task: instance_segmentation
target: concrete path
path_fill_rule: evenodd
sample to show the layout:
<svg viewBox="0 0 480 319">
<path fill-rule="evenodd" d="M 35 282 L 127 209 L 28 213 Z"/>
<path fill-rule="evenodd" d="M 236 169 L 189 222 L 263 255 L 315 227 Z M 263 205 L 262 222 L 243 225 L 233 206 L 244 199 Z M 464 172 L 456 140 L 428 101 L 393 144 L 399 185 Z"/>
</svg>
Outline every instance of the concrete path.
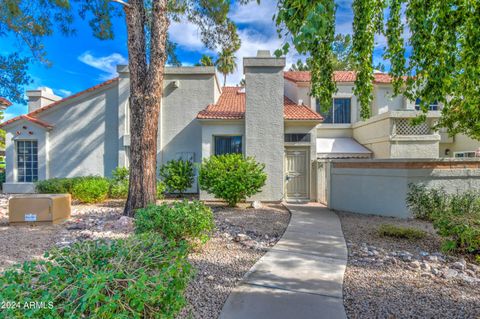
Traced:
<svg viewBox="0 0 480 319">
<path fill-rule="evenodd" d="M 228 297 L 220 315 L 220 319 L 283 319 L 326 318 L 330 319 L 347 318 L 343 304 L 343 277 L 347 261 L 347 250 L 339 219 L 335 213 L 320 205 L 311 203 L 306 205 L 292 204 L 286 204 L 292 214 L 290 223 L 285 233 L 279 242 L 256 263 L 245 277 L 242 283 L 237 286 Z"/>
</svg>

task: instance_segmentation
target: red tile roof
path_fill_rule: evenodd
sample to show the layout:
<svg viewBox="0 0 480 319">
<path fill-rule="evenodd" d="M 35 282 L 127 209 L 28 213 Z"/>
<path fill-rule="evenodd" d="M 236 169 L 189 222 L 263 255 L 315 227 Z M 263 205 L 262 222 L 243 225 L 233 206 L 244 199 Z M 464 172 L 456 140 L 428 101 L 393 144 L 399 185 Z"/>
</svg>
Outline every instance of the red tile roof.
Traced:
<svg viewBox="0 0 480 319">
<path fill-rule="evenodd" d="M 108 85 L 118 81 L 118 77 L 113 79 L 109 80 L 72 95 L 37 109 L 25 115 L 21 115 L 13 118 L 5 122 L 0 124 L 0 128 L 19 120 L 24 119 L 31 121 L 46 127 L 53 127 L 53 126 L 45 122 L 36 119 L 36 115 L 54 107 L 65 102 L 87 93 L 91 92 Z"/>
<path fill-rule="evenodd" d="M 0 106 L 8 107 L 8 106 L 12 105 L 12 103 L 6 99 L 2 97 L 0 97 Z"/>
<path fill-rule="evenodd" d="M 284 78 L 291 81 L 296 83 L 301 82 L 311 82 L 311 76 L 309 71 L 285 71 L 284 74 Z M 335 82 L 354 82 L 356 78 L 356 71 L 334 71 L 334 78 Z M 374 83 L 392 83 L 392 78 L 389 74 L 385 73 L 374 73 Z"/>
<path fill-rule="evenodd" d="M 242 87 L 224 87 L 221 95 L 217 103 L 208 105 L 207 108 L 199 112 L 197 116 L 198 119 L 218 119 L 229 120 L 244 119 L 246 106 L 245 97 L 245 93 L 241 91 Z M 323 118 L 307 106 L 295 104 L 295 103 L 286 97 L 284 97 L 284 118 L 287 120 L 316 120 L 321 121 Z"/>
</svg>

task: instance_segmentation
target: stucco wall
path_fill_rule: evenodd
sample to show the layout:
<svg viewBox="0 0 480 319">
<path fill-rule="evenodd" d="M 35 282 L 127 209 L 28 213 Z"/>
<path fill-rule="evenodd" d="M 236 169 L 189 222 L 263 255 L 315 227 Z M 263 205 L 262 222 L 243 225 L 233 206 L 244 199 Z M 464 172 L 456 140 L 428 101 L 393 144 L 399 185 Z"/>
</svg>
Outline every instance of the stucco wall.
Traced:
<svg viewBox="0 0 480 319">
<path fill-rule="evenodd" d="M 265 58 L 245 58 L 244 63 L 246 82 L 246 99 L 245 132 L 246 155 L 255 157 L 257 161 L 265 164 L 265 171 L 268 177 L 262 192 L 254 196 L 254 199 L 270 201 L 280 201 L 283 197 L 283 188 L 284 136 L 284 121 L 283 117 L 284 89 L 283 69 L 285 65 L 285 59 Z"/>
<path fill-rule="evenodd" d="M 455 152 L 475 151 L 480 149 L 480 141 L 471 139 L 465 135 L 461 134 L 457 134 L 453 139 L 453 143 L 440 144 L 440 157 L 453 157 Z M 445 150 L 448 149 L 450 154 L 445 155 Z"/>
<path fill-rule="evenodd" d="M 389 111 L 400 110 L 405 109 L 406 106 L 404 96 L 400 95 L 393 97 L 393 87 L 390 85 L 376 85 L 374 88 L 374 98 L 372 104 L 372 114 L 376 115 L 384 113 Z"/>
<path fill-rule="evenodd" d="M 39 118 L 55 126 L 49 134 L 49 178 L 60 177 L 68 177 L 92 175 L 111 176 L 111 172 L 118 166 L 118 144 L 119 140 L 118 133 L 118 81 L 110 85 L 90 93 L 84 94 L 62 105 L 40 114 Z"/>
<path fill-rule="evenodd" d="M 439 166 L 435 168 L 398 168 L 356 168 L 352 167 L 343 168 L 335 167 L 335 164 L 343 161 L 330 162 L 330 184 L 328 206 L 333 209 L 358 213 L 407 218 L 411 216 L 405 201 L 409 183 L 421 183 L 429 187 L 442 187 L 448 192 L 452 193 L 480 188 L 480 166 L 473 168 L 456 168 L 450 169 Z M 390 163 L 399 164 L 403 163 L 390 159 Z M 433 162 L 429 161 L 422 164 L 428 165 Z M 375 161 L 370 162 L 375 165 Z M 403 162 L 409 164 L 413 162 Z"/>
<path fill-rule="evenodd" d="M 242 141 L 243 151 L 245 154 L 245 127 L 243 121 L 202 121 L 202 132 L 201 136 L 202 142 L 201 141 L 202 153 L 202 159 L 207 158 L 214 154 L 214 136 L 223 136 L 227 135 L 234 136 L 243 136 Z M 216 197 L 203 191 L 200 191 L 200 200 L 212 200 Z"/>
</svg>

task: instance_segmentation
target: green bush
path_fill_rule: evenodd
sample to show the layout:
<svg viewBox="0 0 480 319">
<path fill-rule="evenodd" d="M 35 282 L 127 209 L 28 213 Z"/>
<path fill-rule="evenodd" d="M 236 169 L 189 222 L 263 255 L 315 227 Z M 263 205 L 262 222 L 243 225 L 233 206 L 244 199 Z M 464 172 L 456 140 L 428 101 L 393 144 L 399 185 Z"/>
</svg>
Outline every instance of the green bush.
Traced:
<svg viewBox="0 0 480 319">
<path fill-rule="evenodd" d="M 160 181 L 158 181 L 157 184 L 157 188 L 156 195 L 157 199 L 162 199 L 164 198 L 164 194 L 166 190 L 166 186 L 164 182 Z"/>
<path fill-rule="evenodd" d="M 110 184 L 108 180 L 102 177 L 96 177 L 92 176 L 83 178 L 81 180 L 74 184 L 72 192 L 72 197 L 84 203 L 96 203 L 104 201 L 107 198 L 110 186 Z"/>
<path fill-rule="evenodd" d="M 389 224 L 383 224 L 379 226 L 378 232 L 380 236 L 398 238 L 408 239 L 412 240 L 425 238 L 426 234 L 424 231 L 414 228 L 398 226 Z"/>
<path fill-rule="evenodd" d="M 137 210 L 135 217 L 135 233 L 155 232 L 159 233 L 165 238 L 171 240 L 199 240 L 204 243 L 209 239 L 209 236 L 214 227 L 213 215 L 211 209 L 207 207 L 202 203 L 198 201 L 194 201 L 190 203 L 186 201 L 181 202 L 174 202 L 173 204 L 151 205 L 146 208 Z"/>
<path fill-rule="evenodd" d="M 199 178 L 200 188 L 214 195 L 218 198 L 225 200 L 229 206 L 234 206 L 239 202 L 259 192 L 265 184 L 267 176 L 264 172 L 265 165 L 258 163 L 251 157 L 245 158 L 240 154 L 225 154 L 227 155 L 213 156 L 204 160 L 201 167 Z"/>
<path fill-rule="evenodd" d="M 178 192 L 182 195 L 188 188 L 192 187 L 194 180 L 194 170 L 193 163 L 189 161 L 177 160 L 172 160 L 163 165 L 162 165 L 159 171 L 159 174 L 163 182 L 165 183 L 166 189 L 169 193 Z"/>
<path fill-rule="evenodd" d="M 191 267 L 187 261 L 188 247 L 184 242 L 168 242 L 156 235 L 144 234 L 126 239 L 116 240 L 86 241 L 61 250 L 55 250 L 46 255 L 48 260 L 25 262 L 20 269 L 9 269 L 0 276 L 0 300 L 18 302 L 22 307 L 3 308 L 0 312 L 2 318 L 149 318 L 174 318 L 186 303 L 183 294 L 191 275 Z M 43 307 L 24 308 L 23 304 L 32 302 L 45 302 Z"/>
<path fill-rule="evenodd" d="M 46 194 L 55 194 L 68 193 L 72 194 L 74 185 L 79 182 L 83 179 L 88 177 L 76 177 L 72 178 L 54 178 L 35 182 L 36 192 Z"/>
<path fill-rule="evenodd" d="M 129 184 L 129 172 L 128 168 L 122 167 L 117 167 L 112 173 L 112 178 L 110 182 L 109 193 L 109 198 L 127 198 L 128 194 Z"/>
<path fill-rule="evenodd" d="M 424 185 L 420 184 L 409 184 L 409 191 L 406 198 L 407 206 L 415 217 L 420 219 L 427 220 L 432 220 L 432 214 L 436 213 L 440 213 L 444 212 L 447 207 L 448 203 L 447 202 L 448 196 L 443 189 L 428 188 Z"/>
<path fill-rule="evenodd" d="M 414 216 L 430 220 L 440 236 L 444 239 L 442 247 L 444 251 L 454 251 L 472 253 L 480 253 L 480 192 L 469 192 L 453 194 L 448 194 L 441 189 L 428 189 L 422 185 L 410 185 L 410 189 L 407 198 L 407 205 L 411 209 Z"/>
</svg>

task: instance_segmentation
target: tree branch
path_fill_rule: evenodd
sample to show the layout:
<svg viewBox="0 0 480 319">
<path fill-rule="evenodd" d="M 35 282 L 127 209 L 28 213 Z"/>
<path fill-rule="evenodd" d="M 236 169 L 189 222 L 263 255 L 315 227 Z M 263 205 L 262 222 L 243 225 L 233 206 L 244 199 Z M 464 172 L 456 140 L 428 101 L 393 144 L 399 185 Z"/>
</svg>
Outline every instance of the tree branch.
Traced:
<svg viewBox="0 0 480 319">
<path fill-rule="evenodd" d="M 122 0 L 110 0 L 110 1 L 118 3 L 123 5 L 124 6 L 128 7 L 129 8 L 132 6 L 128 3 Z"/>
</svg>

